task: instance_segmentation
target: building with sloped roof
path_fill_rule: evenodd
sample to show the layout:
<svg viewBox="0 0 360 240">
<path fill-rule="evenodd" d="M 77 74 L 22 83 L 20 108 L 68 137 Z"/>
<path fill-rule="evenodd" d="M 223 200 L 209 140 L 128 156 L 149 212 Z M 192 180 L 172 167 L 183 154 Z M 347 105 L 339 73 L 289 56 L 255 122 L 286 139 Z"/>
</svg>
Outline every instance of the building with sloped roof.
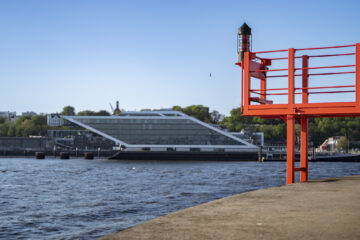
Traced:
<svg viewBox="0 0 360 240">
<path fill-rule="evenodd" d="M 74 124 L 90 131 L 107 139 L 112 140 L 119 150 L 127 152 L 218 152 L 257 153 L 258 147 L 221 130 L 178 111 L 148 111 L 144 112 L 124 112 L 117 116 L 62 116 L 62 118 Z"/>
</svg>

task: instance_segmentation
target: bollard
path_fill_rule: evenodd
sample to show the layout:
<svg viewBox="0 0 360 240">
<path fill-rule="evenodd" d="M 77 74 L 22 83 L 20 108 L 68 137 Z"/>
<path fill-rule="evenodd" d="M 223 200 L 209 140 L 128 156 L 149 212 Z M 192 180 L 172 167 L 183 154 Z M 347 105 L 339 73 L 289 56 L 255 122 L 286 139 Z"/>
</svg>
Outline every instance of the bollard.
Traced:
<svg viewBox="0 0 360 240">
<path fill-rule="evenodd" d="M 45 155 L 44 152 L 35 152 L 35 158 L 38 159 L 45 159 Z"/>
<path fill-rule="evenodd" d="M 65 160 L 71 159 L 70 158 L 70 156 L 68 152 L 60 152 L 60 159 Z"/>
<path fill-rule="evenodd" d="M 93 160 L 94 158 L 94 154 L 91 152 L 85 152 L 84 155 L 84 159 L 87 160 Z"/>
</svg>

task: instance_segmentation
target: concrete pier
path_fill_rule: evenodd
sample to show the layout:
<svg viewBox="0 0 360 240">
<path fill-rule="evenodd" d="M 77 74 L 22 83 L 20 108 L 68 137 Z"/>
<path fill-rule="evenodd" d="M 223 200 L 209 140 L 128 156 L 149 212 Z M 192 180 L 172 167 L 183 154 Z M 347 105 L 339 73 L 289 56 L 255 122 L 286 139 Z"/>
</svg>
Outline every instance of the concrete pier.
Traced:
<svg viewBox="0 0 360 240">
<path fill-rule="evenodd" d="M 154 219 L 150 221 L 102 238 L 102 240 L 129 239 L 194 239 L 198 240 L 239 239 L 318 239 L 360 239 L 360 175 L 312 181 L 244 193 L 210 202 Z"/>
</svg>

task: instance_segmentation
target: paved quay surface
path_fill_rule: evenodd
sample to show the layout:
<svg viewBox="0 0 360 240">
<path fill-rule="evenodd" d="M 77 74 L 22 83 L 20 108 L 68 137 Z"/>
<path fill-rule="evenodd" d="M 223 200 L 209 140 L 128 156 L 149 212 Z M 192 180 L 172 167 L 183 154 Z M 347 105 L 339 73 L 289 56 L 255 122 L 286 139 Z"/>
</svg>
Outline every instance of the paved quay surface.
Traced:
<svg viewBox="0 0 360 240">
<path fill-rule="evenodd" d="M 191 239 L 202 240 L 235 239 L 329 239 L 360 239 L 360 175 L 355 176 L 326 179 L 248 192 L 221 199 L 193 207 L 171 214 L 157 218 L 147 222 L 102 238 L 100 240 L 135 239 Z"/>
</svg>

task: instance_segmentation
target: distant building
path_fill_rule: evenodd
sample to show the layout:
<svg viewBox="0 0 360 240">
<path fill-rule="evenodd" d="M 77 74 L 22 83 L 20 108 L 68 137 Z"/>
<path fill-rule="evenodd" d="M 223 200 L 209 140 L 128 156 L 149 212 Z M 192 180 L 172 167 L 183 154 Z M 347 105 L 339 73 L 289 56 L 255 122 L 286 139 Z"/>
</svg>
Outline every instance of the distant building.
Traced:
<svg viewBox="0 0 360 240">
<path fill-rule="evenodd" d="M 23 111 L 22 116 L 28 117 L 32 117 L 37 115 L 37 113 L 30 111 L 26 111 L 28 112 L 24 112 Z"/>
<path fill-rule="evenodd" d="M 5 112 L 0 112 L 0 117 L 5 119 L 8 120 L 15 120 L 17 119 L 16 114 L 16 112 L 4 111 Z"/>
<path fill-rule="evenodd" d="M 332 151 L 333 152 L 337 150 L 337 148 L 338 140 L 339 140 L 341 136 L 332 136 L 334 137 L 330 137 L 323 142 L 316 150 L 318 152 Z"/>
<path fill-rule="evenodd" d="M 196 151 L 201 152 L 218 151 L 228 152 L 228 151 L 249 153 L 250 152 L 257 152 L 258 147 L 221 130 L 178 111 L 145 111 L 143 112 L 123 112 L 117 116 L 63 116 L 64 119 L 76 125 L 84 128 L 96 134 L 112 141 L 117 145 L 122 147 L 129 151 Z"/>
<path fill-rule="evenodd" d="M 50 126 L 60 126 L 64 125 L 64 121 L 62 117 L 57 113 L 53 114 L 48 114 L 47 117 L 47 125 Z"/>
</svg>

